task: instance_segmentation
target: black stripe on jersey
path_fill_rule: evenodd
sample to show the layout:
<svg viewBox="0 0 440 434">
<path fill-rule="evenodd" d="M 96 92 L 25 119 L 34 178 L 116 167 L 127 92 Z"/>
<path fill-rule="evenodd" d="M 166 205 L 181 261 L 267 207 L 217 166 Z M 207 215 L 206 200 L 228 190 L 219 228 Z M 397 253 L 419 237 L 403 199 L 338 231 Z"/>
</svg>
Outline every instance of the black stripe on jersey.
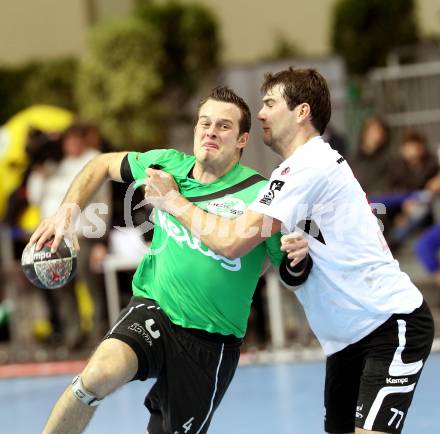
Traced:
<svg viewBox="0 0 440 434">
<path fill-rule="evenodd" d="M 133 176 L 128 158 L 128 154 L 126 154 L 121 163 L 120 173 L 121 175 L 122 180 L 127 183 L 131 183 L 135 180 Z M 163 166 L 162 166 L 158 164 L 154 164 L 147 167 L 155 169 L 158 170 L 163 170 Z"/>
<path fill-rule="evenodd" d="M 295 225 L 300 229 L 314 238 L 318 241 L 325 245 L 326 245 L 326 243 L 319 227 L 314 220 L 308 219 L 306 220 L 302 220 Z"/>
<path fill-rule="evenodd" d="M 187 197 L 186 199 L 191 202 L 201 202 L 221 198 L 228 194 L 232 194 L 242 190 L 263 180 L 267 180 L 262 175 L 258 174 L 253 174 L 253 175 L 234 185 L 219 191 L 209 194 L 201 196 L 191 197 Z"/>
<path fill-rule="evenodd" d="M 289 287 L 294 287 L 302 285 L 307 279 L 313 266 L 313 260 L 309 254 L 299 263 L 295 267 L 291 267 L 290 264 L 291 260 L 285 254 L 279 268 L 279 275 L 283 283 Z"/>
<path fill-rule="evenodd" d="M 127 183 L 131 183 L 135 180 L 132 174 L 131 169 L 128 158 L 128 154 L 126 154 L 121 163 L 120 172 L 121 177 L 123 181 Z"/>
</svg>

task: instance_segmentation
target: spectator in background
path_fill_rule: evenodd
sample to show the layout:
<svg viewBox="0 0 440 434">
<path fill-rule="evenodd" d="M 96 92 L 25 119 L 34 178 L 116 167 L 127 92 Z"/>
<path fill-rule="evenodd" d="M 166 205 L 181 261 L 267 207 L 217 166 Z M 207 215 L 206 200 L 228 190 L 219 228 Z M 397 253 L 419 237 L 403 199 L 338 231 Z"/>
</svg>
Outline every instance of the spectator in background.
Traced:
<svg viewBox="0 0 440 434">
<path fill-rule="evenodd" d="M 393 159 L 389 167 L 389 186 L 391 191 L 400 192 L 410 192 L 423 189 L 425 185 L 437 172 L 439 168 L 438 162 L 436 156 L 429 150 L 426 139 L 419 131 L 411 129 L 406 131 L 403 135 L 400 143 L 399 154 L 397 158 Z"/>
<path fill-rule="evenodd" d="M 96 125 L 90 123 L 84 124 L 84 131 L 85 139 L 90 149 L 95 149 L 103 153 L 112 151 L 110 142 L 105 138 L 103 136 L 100 130 Z"/>
<path fill-rule="evenodd" d="M 60 205 L 69 186 L 76 176 L 86 164 L 100 153 L 98 149 L 90 147 L 87 137 L 90 127 L 77 123 L 69 127 L 63 135 L 62 144 L 63 158 L 57 166 L 44 164 L 36 167 L 30 175 L 27 184 L 28 198 L 30 202 L 39 206 L 42 218 L 53 215 Z M 104 292 L 102 286 L 102 277 L 91 271 L 89 262 L 93 247 L 98 240 L 93 238 L 82 237 L 81 248 L 81 253 L 78 257 L 78 277 L 87 285 L 93 300 L 93 324 L 90 339 L 95 342 L 102 337 L 105 331 L 105 307 Z M 69 328 L 65 330 L 67 343 L 71 346 L 84 342 L 82 332 L 79 328 L 79 321 L 73 321 L 70 317 L 67 322 Z M 52 325 L 59 328 L 58 292 L 44 291 L 48 303 Z M 91 201 L 96 204 L 105 204 L 108 213 L 100 214 L 100 218 L 108 223 L 109 214 L 110 192 L 108 184 L 104 184 Z M 74 315 L 78 318 L 77 303 L 73 286 L 60 291 L 69 306 L 69 316 Z M 89 219 L 83 213 L 80 224 L 80 228 L 93 225 Z M 96 210 L 91 213 L 96 214 Z"/>
<path fill-rule="evenodd" d="M 361 129 L 358 150 L 351 160 L 350 165 L 355 176 L 363 189 L 368 195 L 374 194 L 386 192 L 388 187 L 387 182 L 388 166 L 390 158 L 390 140 L 389 129 L 383 120 L 376 116 L 371 116 L 365 120 Z"/>
<path fill-rule="evenodd" d="M 440 248 L 440 223 L 437 223 L 428 228 L 421 236 L 417 242 L 415 247 L 415 251 L 417 256 L 425 268 L 433 277 L 437 285 L 440 286 L 440 264 L 438 256 Z"/>
<path fill-rule="evenodd" d="M 415 251 L 417 256 L 425 268 L 433 277 L 436 283 L 440 288 L 440 263 L 439 259 L 440 241 L 440 223 L 435 223 L 424 232 L 423 233 L 418 240 L 415 247 Z M 440 173 L 427 182 L 425 190 L 428 194 L 439 196 L 440 192 Z"/>
<path fill-rule="evenodd" d="M 429 180 L 435 176 L 439 169 L 438 160 L 428 147 L 425 137 L 419 131 L 411 129 L 405 132 L 401 139 L 398 156 L 390 161 L 388 180 L 390 193 L 374 200 L 385 204 L 388 218 L 392 220 L 392 226 L 389 233 L 388 239 L 391 248 L 396 249 L 416 230 L 432 223 L 431 194 L 425 188 Z"/>
</svg>

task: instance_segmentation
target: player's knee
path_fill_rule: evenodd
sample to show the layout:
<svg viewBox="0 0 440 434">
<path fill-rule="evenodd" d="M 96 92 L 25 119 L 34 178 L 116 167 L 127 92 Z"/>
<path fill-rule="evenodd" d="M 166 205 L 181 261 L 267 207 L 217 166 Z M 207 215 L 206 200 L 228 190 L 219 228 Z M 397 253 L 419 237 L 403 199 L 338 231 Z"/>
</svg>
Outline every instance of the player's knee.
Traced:
<svg viewBox="0 0 440 434">
<path fill-rule="evenodd" d="M 122 386 L 119 372 L 109 365 L 102 365 L 94 364 L 86 367 L 81 376 L 84 387 L 92 394 L 100 400 L 104 398 L 120 386 Z"/>
<path fill-rule="evenodd" d="M 87 390 L 100 399 L 105 397 L 124 384 L 132 380 L 137 371 L 137 356 L 125 343 L 117 341 L 105 340 L 98 348 L 86 367 L 81 374 L 82 381 Z"/>
</svg>

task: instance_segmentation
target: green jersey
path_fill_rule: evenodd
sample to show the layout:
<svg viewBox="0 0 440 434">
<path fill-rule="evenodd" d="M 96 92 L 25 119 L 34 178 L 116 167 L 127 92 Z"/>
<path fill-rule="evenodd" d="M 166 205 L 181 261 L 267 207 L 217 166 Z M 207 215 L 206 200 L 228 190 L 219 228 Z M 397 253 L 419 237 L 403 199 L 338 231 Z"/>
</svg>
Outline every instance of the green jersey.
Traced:
<svg viewBox="0 0 440 434">
<path fill-rule="evenodd" d="M 280 251 L 280 234 L 275 235 L 265 241 L 241 258 L 230 259 L 215 253 L 194 236 L 170 214 L 155 209 L 154 218 L 154 234 L 149 251 L 144 257 L 133 278 L 133 292 L 135 296 L 140 296 L 155 300 L 161 307 L 173 323 L 188 328 L 195 328 L 226 335 L 244 336 L 254 291 L 267 253 L 273 265 L 278 266 L 284 254 Z M 173 175 L 181 194 L 206 211 L 227 217 L 235 218 L 243 214 L 247 206 L 254 201 L 259 190 L 268 182 L 261 178 L 255 183 L 225 196 L 221 192 L 258 173 L 251 169 L 238 163 L 226 174 L 209 184 L 204 184 L 188 176 L 195 163 L 195 157 L 175 150 L 154 150 L 144 153 L 131 152 L 127 155 L 133 177 L 137 182 L 146 178 L 145 169 L 153 165 L 159 165 L 166 171 Z"/>
</svg>

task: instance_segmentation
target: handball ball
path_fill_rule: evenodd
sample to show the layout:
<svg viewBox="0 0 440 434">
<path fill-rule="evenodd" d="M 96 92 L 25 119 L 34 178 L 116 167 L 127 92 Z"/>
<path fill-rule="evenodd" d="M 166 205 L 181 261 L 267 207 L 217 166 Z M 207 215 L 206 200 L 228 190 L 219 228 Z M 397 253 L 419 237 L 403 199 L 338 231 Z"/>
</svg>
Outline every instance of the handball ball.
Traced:
<svg viewBox="0 0 440 434">
<path fill-rule="evenodd" d="M 63 239 L 55 253 L 51 253 L 52 240 L 45 243 L 41 250 L 35 251 L 36 244 L 27 245 L 22 254 L 21 263 L 24 273 L 31 283 L 38 287 L 48 289 L 53 289 L 61 287 L 65 285 L 72 280 L 76 272 L 77 260 L 77 255 L 70 241 Z"/>
</svg>

